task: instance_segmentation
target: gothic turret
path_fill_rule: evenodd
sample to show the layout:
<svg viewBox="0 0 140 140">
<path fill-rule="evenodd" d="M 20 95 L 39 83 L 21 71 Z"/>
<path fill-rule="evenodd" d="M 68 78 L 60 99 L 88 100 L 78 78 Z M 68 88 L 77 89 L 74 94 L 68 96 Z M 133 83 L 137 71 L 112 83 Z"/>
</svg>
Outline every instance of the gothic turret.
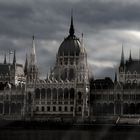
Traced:
<svg viewBox="0 0 140 140">
<path fill-rule="evenodd" d="M 32 45 L 31 49 L 30 56 L 29 68 L 27 77 L 28 81 L 33 82 L 35 82 L 38 78 L 38 70 L 36 58 L 35 42 L 35 37 L 33 35 L 32 40 Z M 26 64 L 27 66 L 27 63 Z"/>
<path fill-rule="evenodd" d="M 4 59 L 4 64 L 8 63 L 7 62 L 6 58 L 6 54 L 5 52 Z"/>
<path fill-rule="evenodd" d="M 24 72 L 26 76 L 28 72 L 28 62 L 27 55 L 26 53 L 26 59 L 25 61 Z"/>
<path fill-rule="evenodd" d="M 117 82 L 117 73 L 115 72 L 114 84 L 118 83 Z"/>
<path fill-rule="evenodd" d="M 13 65 L 16 65 L 16 51 L 14 49 L 14 54 L 13 61 Z"/>
<path fill-rule="evenodd" d="M 129 61 L 131 61 L 132 60 L 131 51 L 130 49 Z"/>
<path fill-rule="evenodd" d="M 121 72 L 125 71 L 124 70 L 124 64 L 125 66 L 124 61 L 124 55 L 123 46 L 122 44 L 122 49 L 121 58 L 119 70 Z"/>
</svg>

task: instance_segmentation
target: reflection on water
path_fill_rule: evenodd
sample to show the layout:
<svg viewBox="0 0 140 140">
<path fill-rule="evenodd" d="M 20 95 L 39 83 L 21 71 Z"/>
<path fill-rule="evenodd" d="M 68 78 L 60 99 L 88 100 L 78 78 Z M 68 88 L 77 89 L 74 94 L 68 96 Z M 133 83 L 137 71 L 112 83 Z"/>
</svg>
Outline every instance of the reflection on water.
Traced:
<svg viewBox="0 0 140 140">
<path fill-rule="evenodd" d="M 50 130 L 52 131 L 46 130 L 0 130 L 0 140 L 138 140 L 140 139 L 140 135 L 139 131 L 133 131 L 129 132 L 125 131 L 116 131 L 108 132 L 107 130 L 101 131 L 93 131 L 95 130 L 90 131 L 74 130 L 65 130 L 67 131 L 61 130 Z"/>
</svg>

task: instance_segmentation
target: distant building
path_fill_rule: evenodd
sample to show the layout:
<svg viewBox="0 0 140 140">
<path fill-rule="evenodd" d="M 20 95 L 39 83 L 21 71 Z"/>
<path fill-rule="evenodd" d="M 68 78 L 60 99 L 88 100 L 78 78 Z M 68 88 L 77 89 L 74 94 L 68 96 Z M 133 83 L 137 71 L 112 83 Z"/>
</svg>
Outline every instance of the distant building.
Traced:
<svg viewBox="0 0 140 140">
<path fill-rule="evenodd" d="M 140 68 L 139 70 L 140 64 L 140 60 L 138 59 L 132 59 L 131 52 L 130 53 L 129 59 L 125 61 L 124 59 L 124 55 L 123 48 L 122 49 L 122 53 L 121 58 L 120 65 L 118 69 L 118 77 L 119 79 L 117 81 L 117 74 L 115 74 L 115 79 L 113 82 L 110 78 L 100 79 L 94 80 L 91 84 L 90 96 L 90 100 L 91 116 L 135 116 L 135 117 L 140 115 Z"/>
</svg>

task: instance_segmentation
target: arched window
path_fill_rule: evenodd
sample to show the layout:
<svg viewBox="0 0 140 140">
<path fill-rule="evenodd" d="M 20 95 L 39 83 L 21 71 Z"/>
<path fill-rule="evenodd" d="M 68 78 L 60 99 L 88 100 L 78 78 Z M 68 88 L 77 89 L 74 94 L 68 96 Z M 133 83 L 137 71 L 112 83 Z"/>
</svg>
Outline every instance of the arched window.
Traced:
<svg viewBox="0 0 140 140">
<path fill-rule="evenodd" d="M 64 99 L 68 99 L 69 97 L 69 92 L 68 88 L 65 88 L 64 91 Z"/>
<path fill-rule="evenodd" d="M 31 103 L 32 101 L 31 92 L 28 92 L 28 103 Z"/>
<path fill-rule="evenodd" d="M 67 70 L 68 72 L 67 68 L 65 68 L 61 76 L 62 81 L 63 80 L 66 80 L 67 78 Z"/>
<path fill-rule="evenodd" d="M 60 88 L 58 90 L 58 99 L 61 100 L 63 99 L 63 90 L 64 89 Z"/>
<path fill-rule="evenodd" d="M 69 81 L 73 80 L 75 76 L 74 71 L 75 70 L 71 68 L 69 71 L 69 79 L 68 77 Z"/>
<path fill-rule="evenodd" d="M 73 111 L 73 107 L 72 108 L 71 106 L 70 111 Z"/>
<path fill-rule="evenodd" d="M 35 97 L 36 99 L 40 99 L 40 89 L 36 88 L 38 89 L 35 89 Z"/>
<path fill-rule="evenodd" d="M 53 111 L 56 111 L 56 107 L 54 105 L 53 107 Z"/>
<path fill-rule="evenodd" d="M 42 113 L 43 112 L 45 111 L 45 107 L 43 105 L 41 108 Z"/>
<path fill-rule="evenodd" d="M 43 89 L 45 88 L 41 89 L 41 99 L 45 99 L 45 89 Z"/>
<path fill-rule="evenodd" d="M 67 106 L 65 106 L 64 109 L 65 112 L 69 111 L 68 110 Z"/>
<path fill-rule="evenodd" d="M 80 92 L 78 92 L 78 99 L 81 99 L 82 97 L 82 93 Z"/>
<path fill-rule="evenodd" d="M 81 107 L 79 105 L 78 110 L 80 113 L 81 111 Z"/>
<path fill-rule="evenodd" d="M 39 107 L 37 105 L 36 110 L 37 111 L 39 111 Z"/>
<path fill-rule="evenodd" d="M 74 96 L 75 92 L 74 88 L 71 88 L 70 91 L 70 99 L 74 99 Z"/>
<path fill-rule="evenodd" d="M 47 99 L 51 99 L 51 89 L 49 87 L 47 90 Z"/>
<path fill-rule="evenodd" d="M 62 111 L 62 107 L 60 105 L 59 107 L 59 111 Z"/>
<path fill-rule="evenodd" d="M 56 100 L 57 98 L 57 89 L 55 88 L 53 88 L 52 93 L 52 98 Z"/>
<path fill-rule="evenodd" d="M 47 111 L 50 111 L 50 106 L 48 106 L 47 109 Z"/>
</svg>

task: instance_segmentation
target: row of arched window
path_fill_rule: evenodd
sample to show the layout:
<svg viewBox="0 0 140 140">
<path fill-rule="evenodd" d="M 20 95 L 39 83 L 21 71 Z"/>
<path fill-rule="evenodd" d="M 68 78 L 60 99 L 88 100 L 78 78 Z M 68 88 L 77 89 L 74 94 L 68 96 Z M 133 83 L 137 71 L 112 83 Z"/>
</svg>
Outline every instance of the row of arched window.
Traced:
<svg viewBox="0 0 140 140">
<path fill-rule="evenodd" d="M 41 112 L 39 111 L 43 112 L 47 111 L 48 112 L 52 112 L 50 111 L 57 112 L 73 112 L 73 108 L 74 110 L 73 106 L 67 107 L 69 106 L 51 106 L 53 107 L 49 106 L 45 107 L 46 106 L 40 106 L 42 107 L 37 106 L 36 109 L 37 112 Z M 77 111 L 81 112 L 82 109 L 81 106 L 79 106 Z"/>
<path fill-rule="evenodd" d="M 0 103 L 0 114 L 4 113 L 5 114 L 10 114 L 8 113 L 13 114 L 21 113 L 22 106 L 21 103 L 14 103 L 10 104 L 6 103 L 7 104 Z"/>
<path fill-rule="evenodd" d="M 120 104 L 115 104 L 114 106 L 114 103 L 110 103 L 110 104 L 105 103 L 101 104 L 102 103 L 96 103 L 98 104 L 93 104 L 93 111 L 92 109 L 93 113 L 94 114 L 99 115 L 103 114 L 105 115 L 110 114 L 114 115 L 115 114 L 121 114 L 121 112 L 124 114 L 140 114 L 140 103 L 135 104 L 133 103 L 127 104 L 129 103 L 123 103 L 122 105 Z"/>
<path fill-rule="evenodd" d="M 37 88 L 36 90 L 35 88 L 35 99 L 46 99 L 44 98 L 51 99 L 74 99 L 75 93 L 75 89 L 73 88 L 68 89 L 68 88 L 63 89 L 61 88 L 57 89 L 55 88 L 51 89 L 51 88 L 46 89 L 42 88 L 42 89 Z"/>
</svg>

